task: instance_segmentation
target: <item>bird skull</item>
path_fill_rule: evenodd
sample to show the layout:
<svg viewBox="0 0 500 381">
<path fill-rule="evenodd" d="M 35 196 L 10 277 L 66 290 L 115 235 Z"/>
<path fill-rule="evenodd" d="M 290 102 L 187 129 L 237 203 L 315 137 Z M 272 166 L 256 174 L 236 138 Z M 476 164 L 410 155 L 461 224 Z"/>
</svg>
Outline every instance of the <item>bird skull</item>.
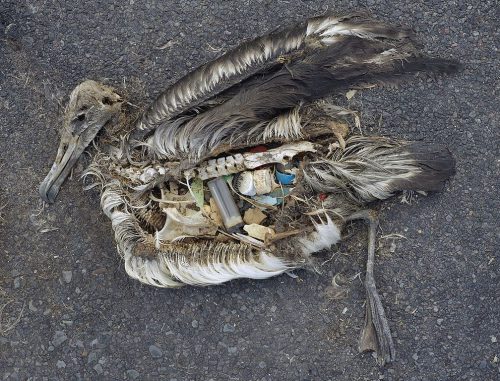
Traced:
<svg viewBox="0 0 500 381">
<path fill-rule="evenodd" d="M 56 158 L 51 169 L 40 186 L 39 191 L 41 197 L 45 202 L 53 203 L 59 191 L 60 187 L 69 174 L 72 168 L 85 149 L 92 141 L 103 126 L 116 116 L 120 111 L 122 99 L 113 89 L 91 80 L 87 80 L 76 87 L 71 94 L 61 135 L 61 139 Z"/>
</svg>

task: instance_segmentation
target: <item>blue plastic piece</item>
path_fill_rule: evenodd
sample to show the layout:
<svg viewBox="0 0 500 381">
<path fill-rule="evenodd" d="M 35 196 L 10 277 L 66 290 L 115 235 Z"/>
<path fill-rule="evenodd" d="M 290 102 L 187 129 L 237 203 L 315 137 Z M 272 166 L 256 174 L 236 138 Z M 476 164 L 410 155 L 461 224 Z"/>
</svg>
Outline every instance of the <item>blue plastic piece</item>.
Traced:
<svg viewBox="0 0 500 381">
<path fill-rule="evenodd" d="M 276 174 L 276 178 L 278 183 L 284 185 L 292 185 L 295 178 L 295 175 L 293 174 L 283 173 L 279 171 L 276 171 L 275 174 Z"/>
</svg>

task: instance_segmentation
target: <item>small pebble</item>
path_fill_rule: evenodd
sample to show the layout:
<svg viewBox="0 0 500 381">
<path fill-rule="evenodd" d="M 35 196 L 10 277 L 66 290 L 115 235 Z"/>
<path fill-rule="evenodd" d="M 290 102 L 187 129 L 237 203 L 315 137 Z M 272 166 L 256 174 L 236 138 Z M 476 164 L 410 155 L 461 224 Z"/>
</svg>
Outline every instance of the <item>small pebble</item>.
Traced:
<svg viewBox="0 0 500 381">
<path fill-rule="evenodd" d="M 67 338 L 66 334 L 62 331 L 56 331 L 53 337 L 52 341 L 52 345 L 55 347 L 59 347 L 63 342 L 67 340 Z"/>
<path fill-rule="evenodd" d="M 158 358 L 162 357 L 162 351 L 158 346 L 154 345 L 150 345 L 149 347 L 149 351 L 152 357 L 154 358 Z"/>
<path fill-rule="evenodd" d="M 97 361 L 98 353 L 95 351 L 90 351 L 87 358 L 87 364 L 89 364 Z"/>
<path fill-rule="evenodd" d="M 233 325 L 229 324 L 225 324 L 223 328 L 223 332 L 230 333 L 230 332 L 234 332 L 235 331 L 235 327 Z"/>
<path fill-rule="evenodd" d="M 14 289 L 17 289 L 21 287 L 21 279 L 22 281 L 21 277 L 16 277 L 14 280 Z"/>
<path fill-rule="evenodd" d="M 60 360 L 58 360 L 56 364 L 56 367 L 60 369 L 63 368 L 67 367 L 66 366 L 66 363 L 64 361 Z"/>
<path fill-rule="evenodd" d="M 99 375 L 103 373 L 104 371 L 104 370 L 101 364 L 96 364 L 93 368 L 96 372 Z"/>
<path fill-rule="evenodd" d="M 33 300 L 31 300 L 28 302 L 28 306 L 29 310 L 33 312 L 37 312 L 38 310 L 34 304 Z"/>
<path fill-rule="evenodd" d="M 139 372 L 134 369 L 131 369 L 126 371 L 126 374 L 129 379 L 134 380 L 138 378 L 140 374 L 139 373 Z"/>
<path fill-rule="evenodd" d="M 198 356 L 200 354 L 202 349 L 202 345 L 198 344 L 196 345 L 195 346 L 195 352 Z"/>
<path fill-rule="evenodd" d="M 68 270 L 69 271 L 64 270 L 66 271 L 62 271 L 62 276 L 65 283 L 70 283 L 72 279 L 72 271 Z"/>
<path fill-rule="evenodd" d="M 390 245 L 389 251 L 391 252 L 389 253 L 394 253 L 396 250 L 397 246 L 395 241 L 393 240 Z"/>
</svg>

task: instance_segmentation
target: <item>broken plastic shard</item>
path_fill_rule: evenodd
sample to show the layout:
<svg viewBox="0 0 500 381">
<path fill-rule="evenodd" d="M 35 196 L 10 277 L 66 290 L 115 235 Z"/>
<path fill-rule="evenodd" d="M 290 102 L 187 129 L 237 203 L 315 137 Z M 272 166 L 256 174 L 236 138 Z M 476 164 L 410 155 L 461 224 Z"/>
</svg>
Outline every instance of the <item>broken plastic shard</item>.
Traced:
<svg viewBox="0 0 500 381">
<path fill-rule="evenodd" d="M 238 191 L 240 193 L 247 196 L 255 196 L 257 192 L 256 191 L 252 172 L 248 171 L 246 171 L 237 175 L 236 182 L 236 188 Z"/>
<path fill-rule="evenodd" d="M 266 194 L 272 191 L 273 185 L 273 177 L 270 168 L 266 168 L 253 171 L 253 182 L 256 190 L 256 194 Z"/>
<path fill-rule="evenodd" d="M 279 204 L 283 203 L 285 197 L 290 194 L 291 190 L 292 189 L 287 187 L 283 187 L 275 190 L 267 195 L 277 200 L 277 204 Z"/>
<path fill-rule="evenodd" d="M 196 203 L 197 207 L 202 208 L 204 203 L 204 193 L 203 182 L 200 178 L 196 178 L 192 181 L 191 186 L 191 191 Z"/>
<path fill-rule="evenodd" d="M 272 191 L 278 185 L 274 182 L 274 178 L 272 172 L 270 168 L 264 168 L 251 171 L 246 171 L 241 173 L 237 175 L 236 182 L 236 187 L 239 193 L 248 196 L 253 197 L 251 196 L 266 194 Z"/>
<path fill-rule="evenodd" d="M 292 174 L 281 172 L 277 170 L 276 173 L 276 178 L 279 184 L 286 185 L 292 185 L 296 175 Z"/>
<path fill-rule="evenodd" d="M 273 229 L 268 227 L 256 224 L 249 224 L 251 225 L 246 225 L 242 228 L 248 233 L 248 235 L 259 240 L 264 241 L 267 239 L 270 239 L 274 237 L 276 233 Z"/>
<path fill-rule="evenodd" d="M 267 215 L 263 213 L 260 209 L 256 208 L 251 208 L 245 211 L 243 219 L 246 224 L 261 224 L 267 217 Z"/>
<path fill-rule="evenodd" d="M 268 195 L 256 195 L 258 196 L 254 196 L 252 199 L 261 204 L 266 205 L 273 206 L 278 204 L 278 200 L 276 197 L 272 197 Z"/>
</svg>

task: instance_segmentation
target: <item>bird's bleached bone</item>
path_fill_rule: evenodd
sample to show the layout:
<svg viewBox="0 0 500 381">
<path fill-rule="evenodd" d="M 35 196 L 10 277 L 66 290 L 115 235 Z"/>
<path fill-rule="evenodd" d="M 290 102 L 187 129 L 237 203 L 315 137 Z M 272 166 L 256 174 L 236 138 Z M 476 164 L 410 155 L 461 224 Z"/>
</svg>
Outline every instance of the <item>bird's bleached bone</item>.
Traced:
<svg viewBox="0 0 500 381">
<path fill-rule="evenodd" d="M 208 236 L 214 235 L 217 230 L 217 226 L 210 222 L 210 220 L 203 216 L 201 211 L 196 212 L 189 209 L 185 209 L 190 215 L 183 215 L 175 208 L 166 208 L 162 210 L 167 216 L 163 229 L 155 233 L 156 248 L 159 248 L 161 242 L 172 242 L 187 237 L 210 235 Z"/>
<path fill-rule="evenodd" d="M 313 143 L 306 141 L 301 141 L 294 143 L 286 144 L 276 148 L 271 149 L 265 152 L 238 154 L 211 160 L 202 163 L 197 167 L 184 172 L 186 178 L 198 177 L 203 180 L 238 173 L 244 170 L 251 170 L 267 164 L 279 163 L 286 164 L 286 162 L 300 153 L 311 152 L 317 152 Z"/>
<path fill-rule="evenodd" d="M 206 180 L 222 176 L 234 174 L 247 170 L 252 170 L 264 165 L 276 163 L 286 164 L 288 160 L 301 153 L 312 152 L 317 152 L 313 143 L 308 141 L 300 141 L 292 143 L 286 144 L 269 150 L 265 152 L 236 154 L 209 160 L 201 163 L 197 167 L 189 169 L 183 172 L 184 178 L 192 179 L 197 177 L 202 180 Z M 120 175 L 135 181 L 139 181 L 143 184 L 148 184 L 153 182 L 169 173 L 172 169 L 168 166 L 164 166 L 160 164 L 155 164 L 142 168 L 140 173 L 124 169 L 119 169 Z"/>
</svg>

